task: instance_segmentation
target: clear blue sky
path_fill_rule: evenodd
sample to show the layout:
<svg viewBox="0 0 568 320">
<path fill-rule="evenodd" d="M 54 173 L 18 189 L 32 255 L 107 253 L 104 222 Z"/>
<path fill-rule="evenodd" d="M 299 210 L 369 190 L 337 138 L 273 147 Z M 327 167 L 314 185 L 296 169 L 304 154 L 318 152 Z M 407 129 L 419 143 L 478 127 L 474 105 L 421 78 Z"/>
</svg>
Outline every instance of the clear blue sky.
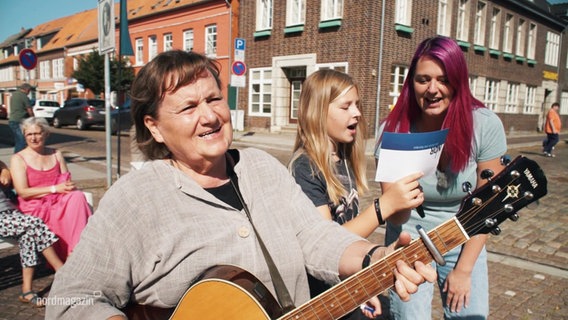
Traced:
<svg viewBox="0 0 568 320">
<path fill-rule="evenodd" d="M 10 36 L 19 32 L 22 27 L 26 29 L 33 28 L 38 25 L 55 19 L 67 16 L 90 9 L 95 9 L 98 5 L 98 0 L 0 0 L 0 43 Z"/>
</svg>

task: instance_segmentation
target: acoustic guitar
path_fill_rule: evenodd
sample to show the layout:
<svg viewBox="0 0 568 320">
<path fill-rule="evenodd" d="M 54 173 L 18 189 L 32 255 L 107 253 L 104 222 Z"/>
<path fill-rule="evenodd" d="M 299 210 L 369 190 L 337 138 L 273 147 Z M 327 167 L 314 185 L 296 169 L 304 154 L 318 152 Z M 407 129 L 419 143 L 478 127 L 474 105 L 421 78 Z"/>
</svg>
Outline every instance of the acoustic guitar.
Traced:
<svg viewBox="0 0 568 320">
<path fill-rule="evenodd" d="M 330 289 L 293 310 L 284 312 L 270 292 L 254 275 L 236 266 L 225 265 L 215 266 L 205 271 L 187 291 L 171 314 L 165 316 L 172 320 L 191 319 L 199 320 L 208 319 L 216 320 L 223 319 L 263 320 L 270 319 L 337 319 L 350 312 L 363 303 L 394 285 L 394 275 L 392 271 L 397 260 L 403 260 L 412 266 L 417 260 L 427 264 L 433 260 L 432 254 L 421 237 L 341 282 Z M 427 233 L 429 238 L 441 255 L 465 243 L 474 235 L 500 232 L 498 225 L 508 218 L 514 221 L 518 218 L 517 211 L 547 194 L 547 181 L 544 173 L 535 161 L 519 156 L 507 165 L 502 172 L 493 177 L 491 173 L 486 172 L 481 175 L 487 178 L 488 182 L 473 192 L 468 191 L 467 182 L 462 188 L 470 194 L 465 197 L 456 216 Z M 142 313 L 127 313 L 134 319 L 150 318 L 155 319 L 162 317 L 150 312 L 153 308 L 141 307 Z"/>
</svg>

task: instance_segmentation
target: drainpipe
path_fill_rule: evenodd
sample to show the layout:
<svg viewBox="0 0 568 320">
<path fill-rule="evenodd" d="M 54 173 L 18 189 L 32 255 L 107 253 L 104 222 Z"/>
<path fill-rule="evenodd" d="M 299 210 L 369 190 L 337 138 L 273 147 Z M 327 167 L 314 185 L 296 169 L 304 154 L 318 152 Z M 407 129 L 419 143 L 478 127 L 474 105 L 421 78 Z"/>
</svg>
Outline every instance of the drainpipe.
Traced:
<svg viewBox="0 0 568 320">
<path fill-rule="evenodd" d="M 383 48 L 384 32 L 384 28 L 385 6 L 385 0 L 382 0 L 381 17 L 381 23 L 379 49 L 378 63 L 377 78 L 377 94 L 376 105 L 375 128 L 375 134 L 374 132 L 375 141 L 378 137 L 379 128 L 380 118 L 379 120 L 380 108 L 381 89 L 382 73 Z"/>
</svg>

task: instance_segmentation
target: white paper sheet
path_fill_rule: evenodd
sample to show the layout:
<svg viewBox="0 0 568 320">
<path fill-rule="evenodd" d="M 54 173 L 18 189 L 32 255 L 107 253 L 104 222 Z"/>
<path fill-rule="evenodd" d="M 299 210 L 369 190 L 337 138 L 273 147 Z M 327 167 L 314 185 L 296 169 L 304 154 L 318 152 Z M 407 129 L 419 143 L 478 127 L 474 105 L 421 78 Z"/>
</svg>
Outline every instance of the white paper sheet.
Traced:
<svg viewBox="0 0 568 320">
<path fill-rule="evenodd" d="M 447 135 L 448 129 L 423 133 L 396 133 L 384 132 L 382 138 L 376 174 L 375 181 L 388 182 L 394 182 L 412 173 L 418 172 L 422 172 L 426 175 L 434 173 L 440 158 Z"/>
</svg>

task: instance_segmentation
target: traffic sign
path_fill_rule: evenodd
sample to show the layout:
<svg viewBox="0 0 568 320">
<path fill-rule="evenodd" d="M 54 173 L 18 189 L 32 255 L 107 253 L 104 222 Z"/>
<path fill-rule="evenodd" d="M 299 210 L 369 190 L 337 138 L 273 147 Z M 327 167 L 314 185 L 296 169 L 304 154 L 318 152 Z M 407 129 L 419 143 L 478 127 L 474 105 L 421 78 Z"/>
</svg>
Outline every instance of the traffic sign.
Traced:
<svg viewBox="0 0 568 320">
<path fill-rule="evenodd" d="M 236 38 L 235 41 L 235 50 L 242 50 L 244 51 L 246 47 L 246 40 L 242 38 Z"/>
<path fill-rule="evenodd" d="M 26 48 L 19 53 L 19 62 L 22 67 L 28 70 L 31 70 L 35 68 L 37 64 L 37 56 L 33 50 Z"/>
<path fill-rule="evenodd" d="M 232 70 L 233 74 L 240 76 L 244 75 L 246 72 L 246 65 L 244 62 L 240 61 L 234 61 L 232 65 Z"/>
</svg>

